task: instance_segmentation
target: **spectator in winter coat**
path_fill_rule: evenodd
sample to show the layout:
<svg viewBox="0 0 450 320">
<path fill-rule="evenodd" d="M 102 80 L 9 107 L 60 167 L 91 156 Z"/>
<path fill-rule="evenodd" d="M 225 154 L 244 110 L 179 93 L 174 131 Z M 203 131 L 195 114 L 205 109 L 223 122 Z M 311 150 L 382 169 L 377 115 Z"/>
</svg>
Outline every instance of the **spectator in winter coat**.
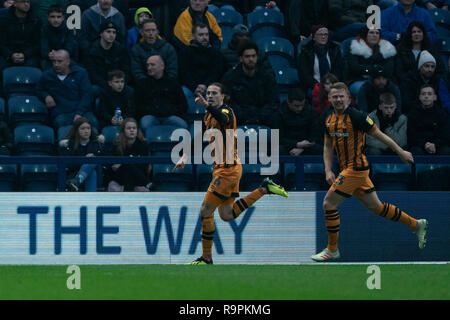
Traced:
<svg viewBox="0 0 450 320">
<path fill-rule="evenodd" d="M 399 112 L 396 106 L 396 99 L 395 95 L 389 92 L 382 93 L 379 98 L 380 103 L 377 109 L 372 111 L 369 116 L 374 122 L 380 130 L 396 142 L 400 147 L 404 148 L 407 144 L 407 117 Z M 392 155 L 396 154 L 392 150 L 382 143 L 369 135 L 366 135 L 367 151 L 366 151 L 368 155 L 383 155 L 385 154 Z"/>
</svg>

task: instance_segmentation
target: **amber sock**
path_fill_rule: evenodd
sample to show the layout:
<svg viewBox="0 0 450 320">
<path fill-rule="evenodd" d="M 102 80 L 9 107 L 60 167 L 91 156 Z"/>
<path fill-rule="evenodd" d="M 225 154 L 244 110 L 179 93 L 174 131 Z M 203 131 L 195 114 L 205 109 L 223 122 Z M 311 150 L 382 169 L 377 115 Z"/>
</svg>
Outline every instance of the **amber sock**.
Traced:
<svg viewBox="0 0 450 320">
<path fill-rule="evenodd" d="M 215 230 L 214 217 L 214 216 L 206 218 L 202 218 L 202 252 L 204 257 L 211 257 L 212 253 L 213 239 Z"/>
<path fill-rule="evenodd" d="M 409 216 L 409 215 L 402 211 L 394 205 L 386 203 L 382 203 L 377 213 L 378 215 L 386 218 L 396 222 L 398 221 L 408 226 L 414 230 L 415 232 L 416 230 L 417 220 Z"/>
<path fill-rule="evenodd" d="M 259 189 L 256 189 L 246 196 L 234 202 L 233 207 L 233 211 L 232 211 L 234 219 L 235 219 L 244 211 L 251 206 L 259 199 L 264 195 Z"/>
<path fill-rule="evenodd" d="M 325 210 L 325 222 L 328 234 L 328 244 L 327 248 L 331 251 L 333 252 L 337 250 L 338 248 L 338 240 L 340 223 L 340 219 L 339 215 L 338 210 L 334 209 L 332 210 Z"/>
</svg>

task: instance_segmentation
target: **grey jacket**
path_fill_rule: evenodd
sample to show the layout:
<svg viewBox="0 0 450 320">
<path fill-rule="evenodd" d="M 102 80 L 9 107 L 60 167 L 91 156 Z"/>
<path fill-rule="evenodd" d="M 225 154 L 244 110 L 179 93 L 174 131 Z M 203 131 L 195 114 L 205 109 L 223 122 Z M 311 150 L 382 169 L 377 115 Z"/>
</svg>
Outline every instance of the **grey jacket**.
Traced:
<svg viewBox="0 0 450 320">
<path fill-rule="evenodd" d="M 388 136 L 396 142 L 399 146 L 403 148 L 407 145 L 407 118 L 404 114 L 400 114 L 398 119 L 393 126 L 387 127 L 384 132 Z M 369 150 L 368 154 L 374 154 L 373 150 L 381 151 L 389 148 L 381 142 L 369 135 L 366 135 L 366 140 L 367 146 Z M 374 122 L 380 128 L 380 121 L 377 115 L 377 110 L 375 110 L 368 115 Z M 378 152 L 375 154 L 379 154 L 382 152 Z"/>
</svg>

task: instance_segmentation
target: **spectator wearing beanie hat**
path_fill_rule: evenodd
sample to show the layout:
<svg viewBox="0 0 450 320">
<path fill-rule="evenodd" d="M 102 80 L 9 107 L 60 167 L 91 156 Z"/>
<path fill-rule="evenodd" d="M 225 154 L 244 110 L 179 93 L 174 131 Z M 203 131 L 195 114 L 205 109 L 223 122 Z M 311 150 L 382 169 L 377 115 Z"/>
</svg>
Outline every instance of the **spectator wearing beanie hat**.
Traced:
<svg viewBox="0 0 450 320">
<path fill-rule="evenodd" d="M 134 17 L 135 26 L 134 26 L 128 30 L 127 37 L 127 49 L 130 51 L 135 44 L 139 41 L 141 40 L 140 26 L 142 22 L 149 19 L 153 17 L 152 13 L 148 8 L 144 7 L 141 7 L 136 10 Z"/>
<path fill-rule="evenodd" d="M 88 54 L 84 59 L 84 64 L 89 74 L 92 84 L 105 89 L 108 88 L 108 72 L 117 69 L 121 70 L 126 73 L 127 80 L 129 77 L 130 69 L 129 58 L 126 50 L 123 45 L 116 41 L 118 28 L 116 24 L 109 20 L 105 20 L 99 27 L 99 32 L 100 38 L 93 43 L 89 50 Z"/>
<path fill-rule="evenodd" d="M 436 95 L 438 93 L 440 77 L 436 70 L 436 60 L 426 49 L 420 53 L 417 70 L 410 70 L 405 77 L 405 80 L 400 85 L 402 96 L 402 112 L 407 114 L 412 106 L 417 103 L 421 85 L 430 84 L 434 88 Z"/>
<path fill-rule="evenodd" d="M 329 40 L 329 31 L 327 27 L 323 25 L 316 25 L 311 28 L 312 41 L 311 41 L 304 45 L 298 59 L 298 71 L 300 83 L 305 91 L 312 90 L 312 89 L 316 83 L 320 83 L 322 77 L 329 73 L 333 73 L 341 81 L 343 76 L 342 69 L 343 61 L 339 45 Z"/>
</svg>

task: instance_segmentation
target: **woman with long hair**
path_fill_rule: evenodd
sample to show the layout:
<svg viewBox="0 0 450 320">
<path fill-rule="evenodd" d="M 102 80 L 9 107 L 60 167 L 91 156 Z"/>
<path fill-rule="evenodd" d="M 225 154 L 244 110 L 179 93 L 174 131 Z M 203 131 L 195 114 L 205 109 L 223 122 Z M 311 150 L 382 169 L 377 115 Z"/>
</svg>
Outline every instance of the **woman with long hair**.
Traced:
<svg viewBox="0 0 450 320">
<path fill-rule="evenodd" d="M 387 71 L 388 80 L 393 78 L 394 66 L 394 58 L 397 52 L 395 47 L 388 41 L 381 38 L 381 34 L 379 29 L 369 29 L 365 25 L 356 39 L 352 40 L 350 47 L 350 54 L 348 58 L 348 69 L 347 82 L 350 86 L 350 92 L 353 97 L 356 97 L 359 90 L 362 85 L 369 77 L 373 70 L 381 68 Z"/>
<path fill-rule="evenodd" d="M 397 50 L 398 53 L 395 60 L 395 73 L 398 84 L 410 70 L 417 70 L 419 57 L 422 51 L 427 50 L 436 60 L 436 72 L 441 75 L 445 75 L 445 66 L 440 55 L 438 50 L 435 45 L 432 44 L 429 38 L 423 23 L 418 21 L 412 21 L 409 25 L 406 31 L 403 35 L 401 41 L 398 45 Z"/>
<path fill-rule="evenodd" d="M 103 143 L 99 141 L 99 137 L 88 119 L 84 117 L 80 117 L 75 121 L 73 126 L 64 140 L 61 140 L 59 154 L 63 156 L 87 156 L 85 157 L 99 156 L 103 154 Z M 96 168 L 97 164 L 74 164 L 68 166 L 66 172 L 68 178 L 66 185 L 69 191 L 79 191 L 81 186 L 84 184 L 85 191 L 94 192 L 97 190 L 97 176 L 95 168 Z"/>
<path fill-rule="evenodd" d="M 139 163 L 134 164 L 116 164 L 112 165 L 112 179 L 108 185 L 108 191 L 114 191 L 118 192 L 125 191 L 131 191 L 148 192 L 151 185 L 149 174 L 151 170 L 151 165 Z M 137 157 L 150 155 L 147 143 L 140 129 L 137 121 L 133 118 L 125 118 L 122 123 L 116 142 L 114 154 L 118 156 Z"/>
</svg>

